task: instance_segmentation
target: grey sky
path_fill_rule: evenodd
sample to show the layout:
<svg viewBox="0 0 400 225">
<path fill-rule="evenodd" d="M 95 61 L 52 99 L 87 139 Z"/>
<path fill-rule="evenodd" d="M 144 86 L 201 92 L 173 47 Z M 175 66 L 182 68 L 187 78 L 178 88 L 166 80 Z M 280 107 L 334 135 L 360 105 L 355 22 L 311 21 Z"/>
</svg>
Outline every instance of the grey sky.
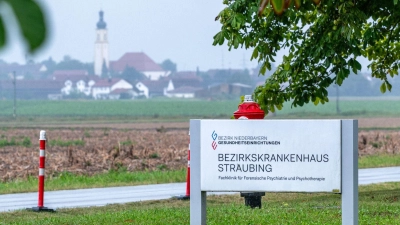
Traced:
<svg viewBox="0 0 400 225">
<path fill-rule="evenodd" d="M 178 70 L 195 70 L 198 65 L 201 71 L 216 68 L 254 68 L 257 64 L 256 60 L 250 61 L 252 50 L 233 50 L 229 52 L 227 46 L 212 46 L 213 36 L 220 30 L 220 23 L 213 20 L 223 8 L 222 0 L 91 0 L 38 0 L 46 10 L 49 19 L 50 35 L 46 46 L 32 58 L 36 61 L 41 61 L 50 57 L 59 62 L 65 54 L 84 62 L 93 62 L 96 23 L 99 17 L 98 13 L 101 8 L 104 12 L 104 19 L 107 24 L 110 60 L 116 60 L 127 52 L 137 52 L 142 51 L 149 55 L 155 62 L 160 63 L 167 58 L 178 64 Z M 0 57 L 7 62 L 14 62 L 25 63 L 24 50 L 21 43 L 15 36 L 16 31 L 12 31 L 12 36 L 8 47 L 0 53 Z"/>
</svg>

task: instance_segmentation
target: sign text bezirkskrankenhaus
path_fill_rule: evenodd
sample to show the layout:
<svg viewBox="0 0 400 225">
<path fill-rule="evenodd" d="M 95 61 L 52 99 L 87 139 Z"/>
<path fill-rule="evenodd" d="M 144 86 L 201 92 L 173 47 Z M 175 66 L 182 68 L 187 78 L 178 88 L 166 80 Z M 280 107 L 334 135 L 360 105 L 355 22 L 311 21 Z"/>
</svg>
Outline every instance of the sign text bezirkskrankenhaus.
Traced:
<svg viewBox="0 0 400 225">
<path fill-rule="evenodd" d="M 262 163 L 281 162 L 286 162 L 291 163 L 300 162 L 304 162 L 311 163 L 309 162 L 325 163 L 329 161 L 329 155 L 327 154 L 290 154 L 257 154 L 253 153 L 249 154 L 239 154 L 225 153 L 227 154 L 220 153 L 218 156 L 218 171 L 221 172 L 272 172 L 272 164 L 264 164 Z"/>
</svg>

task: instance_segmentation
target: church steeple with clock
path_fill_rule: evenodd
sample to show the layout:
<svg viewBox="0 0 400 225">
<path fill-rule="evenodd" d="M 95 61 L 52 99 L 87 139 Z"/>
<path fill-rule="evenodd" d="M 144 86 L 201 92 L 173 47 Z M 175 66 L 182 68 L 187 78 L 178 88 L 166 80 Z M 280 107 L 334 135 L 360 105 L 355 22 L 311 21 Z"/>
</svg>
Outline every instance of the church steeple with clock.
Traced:
<svg viewBox="0 0 400 225">
<path fill-rule="evenodd" d="M 99 13 L 99 20 L 96 25 L 97 26 L 96 33 L 95 49 L 94 64 L 94 71 L 95 75 L 101 76 L 105 71 L 102 70 L 106 68 L 108 69 L 109 67 L 108 46 L 107 34 L 106 23 L 103 18 L 104 14 L 105 13 L 101 10 Z"/>
</svg>

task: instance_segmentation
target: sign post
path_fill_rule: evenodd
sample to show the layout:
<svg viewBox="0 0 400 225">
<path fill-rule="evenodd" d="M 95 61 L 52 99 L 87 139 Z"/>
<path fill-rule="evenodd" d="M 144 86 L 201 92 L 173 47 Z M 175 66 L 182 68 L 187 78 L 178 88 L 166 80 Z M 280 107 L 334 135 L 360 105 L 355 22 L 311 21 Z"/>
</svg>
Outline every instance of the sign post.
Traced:
<svg viewBox="0 0 400 225">
<path fill-rule="evenodd" d="M 191 173 L 190 177 L 191 187 L 190 218 L 191 224 L 206 224 L 206 191 L 226 191 L 239 192 L 243 191 L 266 192 L 317 192 L 342 193 L 342 224 L 358 224 L 358 200 L 357 139 L 357 121 L 353 120 L 233 120 L 190 120 Z"/>
<path fill-rule="evenodd" d="M 358 224 L 358 120 L 342 120 L 342 176 L 342 218 L 342 224 Z"/>
</svg>

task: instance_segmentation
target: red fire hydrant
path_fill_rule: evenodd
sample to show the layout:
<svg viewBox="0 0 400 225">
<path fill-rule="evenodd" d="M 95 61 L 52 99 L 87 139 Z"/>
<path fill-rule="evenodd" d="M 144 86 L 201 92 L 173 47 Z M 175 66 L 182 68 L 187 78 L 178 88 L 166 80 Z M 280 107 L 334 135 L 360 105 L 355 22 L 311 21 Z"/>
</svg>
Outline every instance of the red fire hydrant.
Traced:
<svg viewBox="0 0 400 225">
<path fill-rule="evenodd" d="M 238 106 L 238 110 L 234 112 L 234 115 L 235 119 L 263 119 L 265 115 L 265 113 L 260 107 L 257 103 L 252 100 L 252 96 L 250 95 L 245 95 L 244 102 Z"/>
<path fill-rule="evenodd" d="M 235 119 L 263 119 L 265 115 L 265 113 L 256 102 L 253 101 L 251 95 L 245 95 L 244 102 L 238 106 L 238 110 L 234 112 L 234 115 Z M 261 208 L 261 200 L 262 196 L 265 196 L 265 192 L 241 192 L 240 194 L 245 200 L 245 205 L 250 207 L 253 208 L 257 207 Z"/>
</svg>

